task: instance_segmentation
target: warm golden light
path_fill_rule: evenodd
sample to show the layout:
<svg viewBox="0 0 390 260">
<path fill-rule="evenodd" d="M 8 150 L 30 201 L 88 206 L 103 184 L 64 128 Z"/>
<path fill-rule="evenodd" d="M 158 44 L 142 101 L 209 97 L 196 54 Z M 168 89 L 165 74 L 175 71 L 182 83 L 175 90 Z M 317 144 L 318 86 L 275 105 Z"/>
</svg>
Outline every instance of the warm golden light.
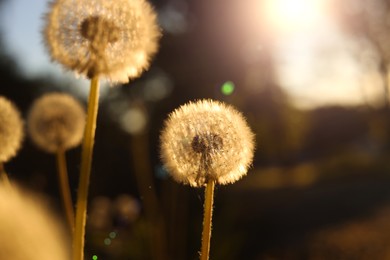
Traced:
<svg viewBox="0 0 390 260">
<path fill-rule="evenodd" d="M 321 19 L 325 12 L 325 0 L 264 0 L 263 5 L 263 14 L 266 22 L 272 29 L 280 31 L 299 31 L 311 28 Z"/>
</svg>

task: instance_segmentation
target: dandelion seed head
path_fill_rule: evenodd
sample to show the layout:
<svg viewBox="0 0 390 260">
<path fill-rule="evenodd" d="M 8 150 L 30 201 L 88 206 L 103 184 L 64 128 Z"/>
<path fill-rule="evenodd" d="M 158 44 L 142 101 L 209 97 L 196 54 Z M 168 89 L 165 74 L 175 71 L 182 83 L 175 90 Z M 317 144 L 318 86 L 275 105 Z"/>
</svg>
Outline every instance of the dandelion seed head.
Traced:
<svg viewBox="0 0 390 260">
<path fill-rule="evenodd" d="M 14 104 L 6 98 L 0 96 L 0 163 L 7 162 L 16 155 L 19 150 L 21 146 L 24 135 L 24 124 L 20 114 L 18 110 Z"/>
<path fill-rule="evenodd" d="M 210 100 L 202 100 L 195 102 L 191 102 L 184 105 L 173 111 L 165 122 L 165 125 L 160 137 L 161 147 L 161 157 L 164 164 L 170 174 L 176 181 L 196 187 L 204 186 L 209 179 L 214 179 L 217 184 L 226 184 L 235 182 L 246 174 L 248 169 L 252 162 L 254 150 L 254 136 L 241 113 L 237 111 L 232 107 L 216 101 Z"/>
<path fill-rule="evenodd" d="M 120 31 L 118 27 L 111 21 L 107 20 L 100 16 L 91 16 L 86 18 L 82 21 L 79 29 L 82 36 L 93 44 L 98 45 L 96 46 L 102 45 L 106 48 L 105 44 L 114 43 L 120 38 Z M 103 27 L 106 30 L 102 30 Z"/>
<path fill-rule="evenodd" d="M 81 143 L 85 124 L 85 112 L 83 107 L 78 101 L 68 94 L 56 93 L 51 93 L 43 96 L 34 102 L 29 113 L 27 122 L 29 135 L 36 145 L 47 152 L 54 153 L 61 149 L 67 150 L 77 146 Z"/>
<path fill-rule="evenodd" d="M 151 58 L 156 52 L 158 48 L 158 41 L 161 35 L 160 29 L 157 23 L 157 16 L 150 4 L 144 0 L 54 0 L 50 5 L 50 10 L 45 17 L 46 23 L 44 30 L 44 40 L 52 59 L 60 63 L 66 68 L 74 71 L 78 74 L 91 78 L 95 76 L 101 76 L 113 82 L 125 83 L 138 76 L 149 67 Z"/>
<path fill-rule="evenodd" d="M 209 154 L 211 153 L 220 151 L 223 145 L 223 140 L 219 135 L 212 133 L 205 133 L 207 134 L 203 134 L 194 136 L 191 144 L 192 148 L 195 152 L 203 154 L 204 153 Z"/>
<path fill-rule="evenodd" d="M 35 195 L 19 190 L 16 184 L 12 184 L 12 190 L 7 189 L 4 183 L 0 183 L 0 259 L 9 259 L 14 260 L 18 259 L 41 260 L 64 260 L 69 259 L 68 253 L 70 249 L 64 237 L 64 232 L 57 220 L 53 216 L 44 205 L 45 201 Z"/>
</svg>

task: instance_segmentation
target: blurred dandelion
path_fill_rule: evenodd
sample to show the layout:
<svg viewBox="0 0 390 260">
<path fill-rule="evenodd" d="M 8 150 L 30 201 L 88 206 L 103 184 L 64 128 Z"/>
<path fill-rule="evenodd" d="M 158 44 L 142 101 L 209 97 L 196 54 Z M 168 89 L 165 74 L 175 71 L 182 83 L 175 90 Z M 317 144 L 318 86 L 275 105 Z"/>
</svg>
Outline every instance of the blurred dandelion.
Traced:
<svg viewBox="0 0 390 260">
<path fill-rule="evenodd" d="M 112 210 L 112 204 L 111 200 L 107 197 L 102 196 L 98 196 L 98 197 L 93 198 L 91 202 L 90 211 L 88 215 L 89 220 L 88 222 L 88 226 L 92 229 L 99 230 L 103 230 L 112 228 L 111 218 Z"/>
<path fill-rule="evenodd" d="M 66 164 L 65 151 L 76 146 L 80 145 L 83 135 L 85 123 L 85 113 L 84 109 L 80 103 L 70 95 L 61 93 L 49 93 L 36 100 L 32 106 L 29 113 L 27 122 L 28 126 L 28 132 L 31 138 L 37 146 L 46 151 L 51 153 L 55 153 L 57 157 L 57 163 L 59 184 L 67 219 L 71 229 L 74 227 L 74 217 L 73 206 L 69 184 Z"/>
<path fill-rule="evenodd" d="M 64 260 L 69 259 L 69 248 L 65 239 L 63 230 L 58 222 L 47 209 L 44 205 L 44 201 L 32 194 L 23 192 L 14 186 L 12 192 L 8 192 L 4 184 L 0 183 L 0 259 L 19 260 L 19 259 L 40 260 L 51 260 L 54 258 L 57 260 Z"/>
<path fill-rule="evenodd" d="M 103 77 L 115 82 L 128 82 L 130 78 L 134 78 L 140 75 L 149 65 L 151 56 L 155 54 L 158 48 L 157 42 L 160 36 L 160 30 L 156 22 L 157 17 L 150 5 L 145 0 L 122 0 L 118 1 L 97 0 L 93 1 L 87 0 L 76 1 L 72 0 L 58 0 L 51 3 L 51 11 L 46 16 L 47 25 L 44 30 L 45 43 L 53 60 L 57 61 L 67 68 L 90 78 L 97 76 Z"/>
<path fill-rule="evenodd" d="M 4 97 L 0 97 L 0 159 L 0 164 L 8 161 L 16 155 L 20 148 L 24 135 L 23 121 L 19 112 L 15 105 L 9 100 Z"/>
<path fill-rule="evenodd" d="M 235 182 L 247 173 L 248 167 L 252 162 L 254 150 L 254 136 L 242 115 L 231 107 L 219 102 L 211 100 L 203 100 L 193 103 L 191 102 L 180 107 L 171 113 L 165 123 L 165 127 L 161 134 L 161 156 L 164 163 L 169 172 L 176 181 L 196 187 L 206 186 L 205 193 L 204 214 L 202 240 L 200 256 L 202 260 L 209 259 L 213 200 L 215 184 L 226 184 Z"/>
<path fill-rule="evenodd" d="M 139 203 L 135 198 L 131 196 L 126 194 L 122 194 L 116 198 L 114 205 L 114 210 L 116 214 L 118 225 L 125 225 L 129 223 L 134 222 L 139 216 L 140 212 L 140 208 Z"/>
<path fill-rule="evenodd" d="M 80 176 L 76 209 L 75 231 L 73 238 L 73 258 L 80 260 L 84 258 L 83 254 L 85 231 L 88 189 L 90 176 L 98 107 L 99 93 L 99 78 L 105 78 L 113 82 L 127 83 L 130 78 L 138 77 L 144 70 L 148 68 L 151 57 L 157 51 L 160 32 L 156 19 L 156 15 L 151 6 L 144 0 L 119 0 L 115 1 L 101 0 L 92 1 L 88 0 L 56 0 L 50 3 L 50 10 L 46 17 L 46 26 L 44 30 L 44 40 L 52 59 L 60 63 L 66 68 L 91 79 L 91 85 L 88 102 L 87 119 L 83 143 Z"/>
<path fill-rule="evenodd" d="M 27 122 L 28 126 L 28 132 L 31 138 L 38 147 L 50 153 L 56 153 L 60 150 L 67 150 L 80 145 L 83 135 L 85 123 L 85 112 L 83 106 L 74 98 L 68 94 L 58 93 L 49 93 L 36 100 L 32 106 L 29 113 Z"/>
<path fill-rule="evenodd" d="M 4 169 L 4 163 L 15 157 L 21 146 L 24 135 L 24 124 L 20 114 L 16 107 L 11 101 L 4 97 L 0 96 L 0 179 L 5 182 L 8 182 L 8 178 L 6 173 Z"/>
</svg>

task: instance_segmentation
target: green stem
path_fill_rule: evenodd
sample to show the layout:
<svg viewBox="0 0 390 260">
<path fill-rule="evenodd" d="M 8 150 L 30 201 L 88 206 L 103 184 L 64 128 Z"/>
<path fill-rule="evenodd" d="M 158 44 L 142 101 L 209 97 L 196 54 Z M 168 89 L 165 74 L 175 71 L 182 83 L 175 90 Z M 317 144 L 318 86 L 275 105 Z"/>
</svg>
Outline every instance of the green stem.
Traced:
<svg viewBox="0 0 390 260">
<path fill-rule="evenodd" d="M 97 115 L 98 111 L 99 89 L 99 80 L 96 76 L 91 79 L 91 85 L 88 103 L 87 117 L 82 148 L 82 152 L 80 176 L 79 185 L 77 195 L 75 227 L 73 235 L 73 260 L 84 260 L 85 227 L 86 223 L 87 207 L 87 199 L 88 191 L 92 160 L 92 154 L 93 150 Z"/>
<path fill-rule="evenodd" d="M 213 179 L 209 179 L 205 189 L 204 215 L 203 224 L 202 240 L 201 251 L 200 259 L 203 260 L 209 260 L 210 244 L 211 235 L 212 217 L 213 203 L 215 182 Z"/>
<path fill-rule="evenodd" d="M 63 149 L 59 149 L 56 154 L 57 160 L 58 180 L 61 193 L 62 200 L 68 223 L 71 231 L 73 232 L 74 226 L 74 214 L 73 205 L 68 178 L 67 168 L 66 161 L 65 152 Z"/>
</svg>

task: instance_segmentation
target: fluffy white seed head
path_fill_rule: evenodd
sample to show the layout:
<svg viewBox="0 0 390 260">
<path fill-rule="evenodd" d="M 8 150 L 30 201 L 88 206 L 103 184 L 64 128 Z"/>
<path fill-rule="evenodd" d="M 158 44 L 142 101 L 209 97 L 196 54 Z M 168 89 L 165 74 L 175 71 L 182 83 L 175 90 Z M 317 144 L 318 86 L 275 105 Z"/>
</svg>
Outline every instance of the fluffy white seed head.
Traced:
<svg viewBox="0 0 390 260">
<path fill-rule="evenodd" d="M 11 191 L 4 183 L 0 183 L 0 259 L 15 260 L 29 259 L 30 260 L 64 260 L 69 259 L 68 251 L 69 247 L 64 236 L 62 228 L 49 211 L 44 206 L 42 200 L 32 194 L 23 192 L 17 189 L 14 183 Z"/>
<path fill-rule="evenodd" d="M 52 59 L 60 63 L 66 68 L 74 71 L 78 74 L 89 77 L 100 76 L 114 82 L 126 83 L 132 78 L 138 77 L 143 71 L 149 67 L 151 57 L 155 54 L 158 48 L 158 41 L 161 34 L 157 21 L 156 14 L 148 2 L 144 0 L 55 0 L 50 5 L 50 10 L 46 17 L 46 25 L 44 29 L 44 40 Z"/>
<path fill-rule="evenodd" d="M 247 173 L 248 168 L 252 162 L 254 151 L 254 136 L 242 115 L 232 107 L 216 101 L 210 100 L 203 100 L 193 103 L 191 102 L 180 107 L 171 113 L 165 122 L 165 126 L 160 136 L 161 148 L 161 159 L 171 175 L 176 181 L 196 187 L 203 186 L 209 179 L 213 179 L 219 184 L 226 184 L 235 182 Z"/>
<path fill-rule="evenodd" d="M 74 147 L 78 146 L 81 142 L 83 135 L 85 124 L 85 111 L 81 104 L 74 98 L 68 94 L 58 93 L 51 93 L 43 96 L 34 102 L 29 113 L 27 122 L 29 135 L 36 145 L 42 149 L 48 152 L 54 153 L 61 149 L 67 150 Z"/>
<path fill-rule="evenodd" d="M 23 121 L 19 112 L 15 105 L 10 101 L 4 97 L 0 97 L 0 163 L 6 162 L 16 155 L 20 148 L 24 135 L 24 126 Z"/>
</svg>

